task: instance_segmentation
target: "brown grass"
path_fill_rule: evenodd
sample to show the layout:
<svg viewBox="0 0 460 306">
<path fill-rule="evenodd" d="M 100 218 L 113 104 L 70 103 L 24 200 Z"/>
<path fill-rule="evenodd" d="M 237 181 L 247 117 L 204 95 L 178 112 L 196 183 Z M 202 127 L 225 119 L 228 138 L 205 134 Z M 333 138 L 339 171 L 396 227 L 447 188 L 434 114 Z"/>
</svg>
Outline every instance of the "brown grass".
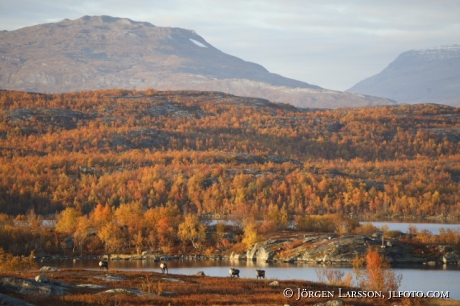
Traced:
<svg viewBox="0 0 460 306">
<path fill-rule="evenodd" d="M 140 290 L 145 294 L 141 296 L 125 294 L 96 294 L 107 289 L 96 289 L 80 288 L 71 290 L 70 294 L 62 297 L 46 297 L 14 295 L 37 306 L 72 305 L 78 306 L 89 305 L 107 305 L 111 306 L 140 305 L 281 305 L 285 304 L 298 305 L 311 305 L 316 303 L 325 302 L 330 299 L 324 298 L 306 298 L 295 301 L 296 297 L 289 299 L 285 298 L 282 293 L 284 288 L 293 288 L 296 293 L 298 287 L 310 291 L 326 290 L 338 292 L 337 287 L 305 281 L 279 281 L 279 286 L 270 286 L 269 283 L 273 280 L 259 280 L 246 278 L 232 279 L 228 277 L 206 277 L 178 275 L 165 275 L 152 272 L 130 272 L 110 271 L 110 275 L 126 277 L 121 281 L 105 281 L 94 277 L 105 275 L 105 272 L 73 269 L 68 269 L 55 272 L 47 273 L 48 278 L 72 284 L 94 284 L 107 286 L 109 288 L 128 288 Z M 343 299 L 347 305 L 403 305 L 403 301 L 399 300 L 353 299 Z M 425 304 L 429 302 L 422 300 L 420 305 L 454 306 L 460 304 L 448 303 L 453 301 L 430 301 L 437 304 Z M 165 277 L 180 279 L 182 283 L 164 281 Z M 34 277 L 37 273 L 20 274 L 20 277 Z M 175 292 L 178 296 L 167 296 L 167 292 Z M 343 288 L 341 292 L 346 292 L 348 288 Z M 406 300 L 404 305 L 410 305 Z M 162 292 L 162 296 L 157 295 Z"/>
</svg>

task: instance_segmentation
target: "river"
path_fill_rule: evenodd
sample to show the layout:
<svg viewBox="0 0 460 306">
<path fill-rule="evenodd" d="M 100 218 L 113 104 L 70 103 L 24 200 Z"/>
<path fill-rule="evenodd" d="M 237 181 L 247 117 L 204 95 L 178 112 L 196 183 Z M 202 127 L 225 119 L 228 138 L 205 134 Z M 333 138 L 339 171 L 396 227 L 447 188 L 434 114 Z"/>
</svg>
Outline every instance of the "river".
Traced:
<svg viewBox="0 0 460 306">
<path fill-rule="evenodd" d="M 339 269 L 345 272 L 353 272 L 350 266 L 325 266 L 308 264 L 278 263 L 262 263 L 250 261 L 206 260 L 174 260 L 168 262 L 169 272 L 171 275 L 177 274 L 192 275 L 199 271 L 203 271 L 207 276 L 228 277 L 228 271 L 230 267 L 236 267 L 240 269 L 240 277 L 247 278 L 255 278 L 255 268 L 263 268 L 266 272 L 267 279 L 271 279 L 284 280 L 293 279 L 313 281 L 318 281 L 316 270 L 326 268 Z M 420 291 L 424 292 L 433 291 L 448 291 L 450 299 L 460 300 L 460 266 L 456 265 L 442 265 L 430 266 L 429 265 L 411 265 L 397 266 L 393 267 L 394 273 L 403 275 L 400 290 Z M 159 268 L 159 263 L 152 260 L 119 260 L 110 262 L 110 269 L 124 271 L 150 271 L 161 272 Z M 44 265 L 60 267 L 61 268 L 78 268 L 99 270 L 97 260 L 81 260 L 74 263 L 70 260 L 45 262 Z"/>
</svg>

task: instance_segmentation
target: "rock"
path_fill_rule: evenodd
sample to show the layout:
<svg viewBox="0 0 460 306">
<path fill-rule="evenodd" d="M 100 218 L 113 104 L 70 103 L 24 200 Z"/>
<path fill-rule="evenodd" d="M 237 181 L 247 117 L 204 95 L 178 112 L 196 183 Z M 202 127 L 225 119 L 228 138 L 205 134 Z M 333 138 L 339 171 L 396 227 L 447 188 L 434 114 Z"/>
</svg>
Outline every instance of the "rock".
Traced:
<svg viewBox="0 0 460 306">
<path fill-rule="evenodd" d="M 195 272 L 194 276 L 206 276 L 204 272 L 202 271 L 200 271 L 196 273 Z"/>
<path fill-rule="evenodd" d="M 35 281 L 43 283 L 47 283 L 49 281 L 47 277 L 43 275 L 39 275 L 35 277 Z"/>
<path fill-rule="evenodd" d="M 60 269 L 56 267 L 44 266 L 38 270 L 42 272 L 58 271 L 60 270 Z"/>
<path fill-rule="evenodd" d="M 30 279 L 14 277 L 0 277 L 0 287 L 3 292 L 8 293 L 17 293 L 29 295 L 52 296 L 61 296 L 67 294 L 67 289 L 73 287 L 72 285 L 62 283 L 54 281 L 48 281 L 48 283 L 37 282 L 37 281 Z"/>
<path fill-rule="evenodd" d="M 125 294 L 130 295 L 141 296 L 142 294 L 142 292 L 138 290 L 132 289 L 118 288 L 114 288 L 116 289 L 111 289 L 98 293 L 101 294 Z"/>
<path fill-rule="evenodd" d="M 100 276 L 96 277 L 95 278 L 107 281 L 121 281 L 125 279 L 125 277 L 121 276 L 117 276 L 108 275 L 104 276 Z"/>
<path fill-rule="evenodd" d="M 82 288 L 99 289 L 107 288 L 106 286 L 91 284 L 80 284 L 75 287 Z"/>
<path fill-rule="evenodd" d="M 452 246 L 446 245 L 440 245 L 436 247 L 436 249 L 439 253 L 440 252 L 444 253 L 454 251 L 454 248 Z"/>
<path fill-rule="evenodd" d="M 279 286 L 279 282 L 278 281 L 274 281 L 270 283 L 269 286 Z"/>
<path fill-rule="evenodd" d="M 451 252 L 449 252 L 444 254 L 442 259 L 445 264 L 454 264 L 459 262 L 460 260 L 460 256 L 459 252 L 455 251 Z"/>
<path fill-rule="evenodd" d="M 2 294 L 0 294 L 0 305 L 5 306 L 35 306 L 22 300 L 15 298 Z"/>
<path fill-rule="evenodd" d="M 230 256 L 229 257 L 230 260 L 235 260 L 246 259 L 247 257 L 247 252 L 243 254 L 240 254 L 232 252 Z"/>
<path fill-rule="evenodd" d="M 268 261 L 272 260 L 275 254 L 275 252 L 269 251 L 269 247 L 265 244 L 261 243 L 256 243 L 253 247 L 253 248 L 248 250 L 246 256 L 248 260 Z"/>
</svg>

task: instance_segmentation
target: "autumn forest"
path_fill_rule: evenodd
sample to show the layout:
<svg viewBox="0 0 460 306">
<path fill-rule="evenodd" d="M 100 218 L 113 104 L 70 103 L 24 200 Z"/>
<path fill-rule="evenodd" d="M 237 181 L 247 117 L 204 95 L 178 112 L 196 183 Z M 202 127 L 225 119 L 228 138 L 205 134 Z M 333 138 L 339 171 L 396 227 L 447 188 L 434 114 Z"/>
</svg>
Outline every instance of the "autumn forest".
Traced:
<svg viewBox="0 0 460 306">
<path fill-rule="evenodd" d="M 334 109 L 302 109 L 261 99 L 239 97 L 216 92 L 178 91 L 151 91 L 108 90 L 58 94 L 42 94 L 0 90 L 0 224 L 26 219 L 31 216 L 68 218 L 70 223 L 60 222 L 62 231 L 75 232 L 79 218 L 86 218 L 89 227 L 99 225 L 102 234 L 104 222 L 116 218 L 119 225 L 129 228 L 134 245 L 144 246 L 158 240 L 142 230 L 139 224 L 141 219 L 172 235 L 178 232 L 179 226 L 187 216 L 213 215 L 222 218 L 269 220 L 278 229 L 287 228 L 291 221 L 300 226 L 303 216 L 342 215 L 355 218 L 436 218 L 458 221 L 460 216 L 460 108 L 431 104 Z M 193 227 L 195 220 L 187 222 Z"/>
</svg>

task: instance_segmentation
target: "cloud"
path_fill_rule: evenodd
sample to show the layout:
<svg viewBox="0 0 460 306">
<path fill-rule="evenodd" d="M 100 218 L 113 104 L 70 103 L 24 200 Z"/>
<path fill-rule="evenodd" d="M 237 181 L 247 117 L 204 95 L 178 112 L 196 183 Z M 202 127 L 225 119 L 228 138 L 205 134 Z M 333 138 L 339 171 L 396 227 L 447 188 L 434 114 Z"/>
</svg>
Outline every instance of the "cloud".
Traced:
<svg viewBox="0 0 460 306">
<path fill-rule="evenodd" d="M 357 0 L 333 0 L 329 1 L 315 0 L 195 0 L 149 1 L 145 0 L 85 1 L 17 0 L 0 2 L 0 29 L 12 30 L 41 23 L 80 18 L 84 15 L 106 15 L 129 18 L 138 21 L 146 21 L 158 26 L 180 27 L 194 30 L 212 45 L 224 52 L 262 65 L 270 71 L 327 88 L 345 90 L 364 78 L 377 73 L 388 65 L 399 54 L 407 50 L 432 47 L 460 42 L 460 1 L 395 0 L 379 1 Z"/>
</svg>

